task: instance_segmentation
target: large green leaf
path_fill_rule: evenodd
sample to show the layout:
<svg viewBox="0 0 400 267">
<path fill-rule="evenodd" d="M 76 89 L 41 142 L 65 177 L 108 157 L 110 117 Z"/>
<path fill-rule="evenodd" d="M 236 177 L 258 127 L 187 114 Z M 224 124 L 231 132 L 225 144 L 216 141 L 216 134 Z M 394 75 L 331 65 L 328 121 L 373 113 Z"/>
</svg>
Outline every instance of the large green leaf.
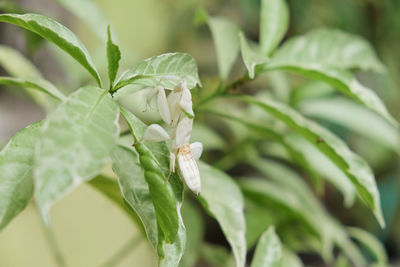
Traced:
<svg viewBox="0 0 400 267">
<path fill-rule="evenodd" d="M 314 170 L 315 170 L 323 177 L 333 185 L 341 191 L 344 197 L 344 202 L 345 206 L 349 207 L 353 205 L 356 197 L 356 190 L 353 184 L 349 180 L 346 176 L 330 159 L 311 143 L 306 140 L 302 137 L 293 133 L 286 136 L 285 140 L 293 147 L 298 151 L 301 151 L 302 154 L 310 164 Z"/>
<path fill-rule="evenodd" d="M 281 266 L 282 256 L 282 246 L 278 236 L 276 235 L 274 227 L 270 227 L 269 229 L 262 234 L 258 242 L 255 252 L 251 267 L 277 267 Z"/>
<path fill-rule="evenodd" d="M 250 47 L 250 45 L 246 39 L 245 35 L 244 35 L 241 31 L 239 35 L 240 41 L 240 45 L 242 58 L 246 67 L 248 71 L 249 76 L 252 80 L 255 76 L 256 68 L 259 64 L 260 65 L 264 64 L 268 62 L 268 58 L 264 56 L 259 52 L 257 52 L 254 48 Z"/>
<path fill-rule="evenodd" d="M 17 78 L 28 79 L 36 79 L 34 80 L 42 79 L 42 76 L 35 66 L 18 51 L 10 47 L 0 45 L 0 64 L 5 71 L 12 76 Z M 47 110 L 51 110 L 53 107 L 52 103 L 49 103 L 49 98 L 45 95 L 40 92 L 32 90 L 25 88 L 27 92 L 34 100 L 36 102 Z"/>
<path fill-rule="evenodd" d="M 374 236 L 370 233 L 359 228 L 351 227 L 350 226 L 347 230 L 351 237 L 358 241 L 361 245 L 365 247 L 368 251 L 374 258 L 377 264 L 376 266 L 382 266 L 380 267 L 388 266 L 388 258 L 385 249 L 380 241 Z"/>
<path fill-rule="evenodd" d="M 159 244 L 164 239 L 169 243 L 173 243 L 181 234 L 177 232 L 181 230 L 180 207 L 179 200 L 173 186 L 170 182 L 176 180 L 177 174 L 173 173 L 169 176 L 169 151 L 164 143 L 143 143 L 141 142 L 146 125 L 137 118 L 132 113 L 121 107 L 121 112 L 126 120 L 134 137 L 135 142 L 135 148 L 139 156 L 139 161 L 144 170 L 144 175 L 147 182 L 155 210 L 157 221 L 159 240 Z M 160 255 L 162 259 L 164 255 Z M 164 250 L 159 250 L 159 252 Z"/>
<path fill-rule="evenodd" d="M 3 149 L 0 153 L 0 230 L 4 227 L 25 208 L 32 196 L 33 192 L 33 175 L 34 149 L 40 135 L 40 130 L 43 123 L 39 122 L 31 125 L 23 129 L 14 135 L 7 145 Z"/>
<path fill-rule="evenodd" d="M 326 120 L 338 124 L 347 128 L 358 134 L 366 137 L 373 141 L 382 145 L 388 149 L 393 150 L 398 153 L 400 153 L 400 137 L 397 128 L 392 126 L 379 116 L 367 109 L 349 100 L 342 97 L 336 97 L 334 98 L 330 98 L 310 100 L 301 102 L 299 108 L 302 112 L 311 117 Z M 375 127 L 371 127 L 372 124 Z"/>
<path fill-rule="evenodd" d="M 49 223 L 49 209 L 53 203 L 78 186 L 81 182 L 88 181 L 100 172 L 114 147 L 119 133 L 118 119 L 119 115 L 119 107 L 107 92 L 95 87 L 87 86 L 79 89 L 68 97 L 55 111 L 48 116 L 44 124 L 41 139 L 36 152 L 36 164 L 34 172 L 35 180 L 35 196 L 45 223 Z"/>
<path fill-rule="evenodd" d="M 121 58 L 121 53 L 118 46 L 114 44 L 111 37 L 111 33 L 110 26 L 108 26 L 107 31 L 107 37 L 108 35 L 107 44 L 107 51 L 108 67 L 108 71 L 110 86 L 111 89 L 112 87 L 115 79 L 119 68 L 119 62 Z"/>
<path fill-rule="evenodd" d="M 303 36 L 294 38 L 283 45 L 272 58 L 270 62 L 265 66 L 265 70 L 282 69 L 296 72 L 311 78 L 321 80 L 327 82 L 346 95 L 354 99 L 384 117 L 398 128 L 398 123 L 390 114 L 387 110 L 384 104 L 379 98 L 374 91 L 362 85 L 347 69 L 354 69 L 382 71 L 383 67 L 375 55 L 369 44 L 360 38 L 339 31 L 329 30 L 316 30 Z"/>
<path fill-rule="evenodd" d="M 37 34 L 61 48 L 79 62 L 82 66 L 88 70 L 91 75 L 95 78 L 99 86 L 101 87 L 101 79 L 87 50 L 80 40 L 76 37 L 74 33 L 64 26 L 56 21 L 48 17 L 36 14 L 0 14 L 0 22 L 4 22 L 13 24 L 31 31 Z"/>
<path fill-rule="evenodd" d="M 289 12 L 287 4 L 285 0 L 262 0 L 261 4 L 260 21 L 260 46 L 262 54 L 269 55 L 278 45 L 280 41 L 281 41 L 287 30 L 289 22 Z"/>
<path fill-rule="evenodd" d="M 218 66 L 219 68 L 219 73 L 222 80 L 226 80 L 235 61 L 239 52 L 240 47 L 239 40 L 239 34 L 240 30 L 233 22 L 226 18 L 222 17 L 212 17 L 208 18 L 208 22 L 215 45 L 216 49 Z"/>
<path fill-rule="evenodd" d="M 113 170 L 118 177 L 120 188 L 123 196 L 126 201 L 136 213 L 139 217 L 145 229 L 147 237 L 155 249 L 157 247 L 158 241 L 157 222 L 153 203 L 146 180 L 145 181 L 144 172 L 138 161 L 138 158 L 134 151 L 125 147 L 119 146 L 114 149 L 112 154 Z"/>
<path fill-rule="evenodd" d="M 350 150 L 348 146 L 339 138 L 324 128 L 312 121 L 305 118 L 299 113 L 284 104 L 269 100 L 259 101 L 253 97 L 241 96 L 240 99 L 254 105 L 258 106 L 287 125 L 289 127 L 312 143 L 332 161 L 337 167 L 341 169 L 355 186 L 360 197 L 364 200 L 368 207 L 372 210 L 381 226 L 384 226 L 384 221 L 381 210 L 379 194 L 373 173 L 368 164 L 359 156 Z"/>
<path fill-rule="evenodd" d="M 204 207 L 214 216 L 220 225 L 225 235 L 232 248 L 236 263 L 236 266 L 240 267 L 245 265 L 246 247 L 245 233 L 244 204 L 242 193 L 236 183 L 228 176 L 224 173 L 200 161 L 198 165 L 200 171 L 202 182 L 202 192 L 199 198 Z"/>
<path fill-rule="evenodd" d="M 325 67 L 343 69 L 358 69 L 368 71 L 374 71 L 379 72 L 384 71 L 384 67 L 377 57 L 371 45 L 366 41 L 360 37 L 334 29 L 316 29 L 302 36 L 294 37 L 289 40 L 280 48 L 276 52 L 272 58 L 270 63 L 270 67 L 277 67 L 290 66 L 316 69 L 320 67 Z"/>
<path fill-rule="evenodd" d="M 168 89 L 172 89 L 183 80 L 186 80 L 188 88 L 190 89 L 194 87 L 198 84 L 200 84 L 198 73 L 197 64 L 194 58 L 188 54 L 184 53 L 168 53 L 145 59 L 130 70 L 123 74 L 113 89 L 116 90 L 126 85 L 134 83 L 146 86 L 154 87 L 160 85 Z"/>
<path fill-rule="evenodd" d="M 41 79 L 37 78 L 16 78 L 10 77 L 0 76 L 0 84 L 15 86 L 17 86 L 29 89 L 33 89 L 41 91 L 49 95 L 59 101 L 64 100 L 65 96 L 51 83 L 46 80 Z"/>
</svg>

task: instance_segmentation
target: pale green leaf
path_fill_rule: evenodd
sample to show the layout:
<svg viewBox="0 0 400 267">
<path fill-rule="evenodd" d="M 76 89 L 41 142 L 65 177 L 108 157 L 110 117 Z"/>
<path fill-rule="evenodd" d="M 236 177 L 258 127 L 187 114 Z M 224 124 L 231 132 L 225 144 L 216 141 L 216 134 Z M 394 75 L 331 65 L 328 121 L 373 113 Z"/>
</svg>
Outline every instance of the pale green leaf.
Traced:
<svg viewBox="0 0 400 267">
<path fill-rule="evenodd" d="M 289 25 L 289 12 L 286 0 L 261 0 L 260 25 L 260 46 L 262 54 L 268 55 L 278 46 L 284 35 L 285 35 Z"/>
<path fill-rule="evenodd" d="M 95 87 L 88 86 L 79 89 L 68 97 L 54 112 L 49 115 L 45 121 L 40 142 L 37 147 L 34 172 L 35 180 L 35 195 L 42 216 L 45 222 L 49 224 L 49 210 L 52 204 L 74 189 L 82 182 L 88 181 L 100 172 L 114 147 L 119 133 L 118 119 L 119 115 L 119 107 L 107 92 Z"/>
<path fill-rule="evenodd" d="M 263 233 L 260 238 L 257 245 L 251 267 L 280 267 L 282 259 L 282 246 L 278 236 L 276 235 L 275 230 L 272 225 L 268 230 Z"/>
<path fill-rule="evenodd" d="M 114 90 L 116 90 L 131 83 L 139 84 L 145 86 L 154 87 L 158 85 L 168 89 L 172 89 L 183 80 L 186 80 L 189 89 L 194 88 L 198 83 L 200 86 L 200 82 L 198 74 L 197 64 L 194 58 L 188 54 L 184 53 L 168 53 L 145 59 L 130 70 L 123 74 L 115 86 Z"/>
<path fill-rule="evenodd" d="M 284 104 L 269 100 L 259 101 L 253 97 L 241 96 L 239 98 L 251 104 L 258 106 L 284 123 L 293 130 L 304 137 L 313 144 L 341 169 L 355 186 L 360 197 L 364 200 L 368 207 L 372 210 L 381 226 L 385 226 L 380 205 L 379 191 L 378 191 L 373 173 L 368 164 L 359 156 L 350 150 L 348 146 L 343 141 L 327 130 L 316 123 L 303 117 L 302 115 Z"/>
<path fill-rule="evenodd" d="M 354 69 L 358 69 L 366 71 L 371 71 L 382 72 L 385 68 L 377 57 L 371 45 L 365 40 L 360 37 L 334 29 L 317 29 L 304 34 L 306 35 L 291 38 L 280 48 L 276 52 L 272 58 L 270 64 L 271 67 L 277 67 L 290 66 L 317 69 L 321 67 L 335 68 L 345 70 Z"/>
<path fill-rule="evenodd" d="M 303 36 L 294 38 L 283 45 L 265 66 L 265 70 L 282 69 L 296 72 L 311 78 L 321 80 L 327 82 L 344 94 L 359 102 L 384 117 L 398 128 L 398 123 L 390 114 L 383 103 L 374 91 L 362 85 L 347 69 L 355 69 L 381 71 L 384 68 L 376 57 L 374 52 L 368 43 L 359 38 L 339 31 L 329 30 L 317 30 Z"/>
<path fill-rule="evenodd" d="M 15 86 L 17 86 L 29 89 L 33 89 L 38 90 L 45 93 L 59 101 L 64 100 L 65 96 L 51 83 L 49 81 L 37 78 L 16 78 L 10 77 L 0 76 L 0 84 Z"/>
<path fill-rule="evenodd" d="M 240 45 L 242 58 L 246 67 L 250 78 L 253 79 L 255 76 L 255 71 L 257 66 L 268 62 L 268 58 L 257 52 L 251 47 L 246 39 L 245 35 L 244 35 L 241 31 L 239 35 L 240 41 Z"/>
<path fill-rule="evenodd" d="M 98 6 L 95 1 L 91 0 L 55 0 L 59 3 L 84 23 L 102 42 L 106 40 L 106 36 L 104 30 L 107 26 L 109 24 L 108 20 L 105 15 L 102 11 Z"/>
<path fill-rule="evenodd" d="M 246 247 L 245 232 L 244 203 L 242 194 L 239 188 L 233 180 L 224 173 L 215 168 L 209 166 L 202 162 L 199 162 L 198 164 L 202 181 L 202 192 L 199 198 L 204 207 L 215 217 L 221 227 L 224 234 L 231 246 L 236 262 L 236 266 L 240 267 L 245 265 Z"/>
<path fill-rule="evenodd" d="M 285 137 L 285 139 L 288 143 L 297 150 L 300 151 L 312 167 L 315 170 L 323 177 L 333 185 L 340 190 L 344 197 L 344 203 L 347 208 L 353 205 L 356 197 L 356 190 L 354 186 L 351 182 L 341 170 L 324 154 L 319 150 L 312 144 L 300 136 L 295 134 L 290 134 Z"/>
<path fill-rule="evenodd" d="M 240 47 L 239 40 L 239 34 L 240 30 L 233 22 L 226 18 L 222 17 L 212 17 L 208 18 L 208 22 L 215 45 L 217 55 L 217 59 L 219 71 L 220 76 L 222 80 L 226 80 L 236 59 L 239 52 Z"/>
<path fill-rule="evenodd" d="M 101 87 L 101 79 L 86 48 L 76 36 L 76 35 L 63 25 L 48 17 L 36 14 L 0 14 L 0 22 L 4 22 L 13 24 L 31 31 L 39 35 L 45 39 L 53 43 L 66 52 L 81 64 L 96 80 L 99 86 Z"/>
<path fill-rule="evenodd" d="M 113 170 L 118 177 L 120 187 L 123 197 L 126 201 L 139 217 L 146 231 L 147 237 L 155 249 L 158 243 L 158 237 L 156 217 L 152 199 L 144 176 L 144 172 L 138 161 L 138 158 L 134 151 L 124 147 L 119 146 L 114 149 L 112 154 Z"/>
<path fill-rule="evenodd" d="M 329 98 L 304 101 L 300 103 L 299 108 L 302 112 L 311 117 L 326 120 L 338 124 L 347 128 L 360 135 L 364 136 L 377 143 L 382 145 L 386 148 L 394 151 L 400 154 L 400 137 L 397 128 L 388 123 L 379 116 L 367 109 L 351 101 L 341 97 L 337 97 L 333 98 Z"/>
<path fill-rule="evenodd" d="M 0 153 L 0 230 L 4 227 L 25 208 L 32 196 L 33 192 L 33 177 L 34 149 L 36 144 L 39 139 L 42 122 L 38 122 L 23 129 L 14 135 L 6 146 L 2 150 Z"/>
<path fill-rule="evenodd" d="M 282 262 L 282 266 L 299 267 L 303 267 L 304 265 L 300 258 L 293 252 L 288 249 L 284 248 L 283 249 Z"/>
<path fill-rule="evenodd" d="M 115 79 L 119 68 L 119 62 L 121 58 L 121 53 L 118 46 L 117 45 L 113 43 L 111 36 L 110 26 L 108 26 L 107 31 L 107 37 L 108 35 L 107 44 L 107 51 L 108 67 L 108 71 L 110 86 L 111 89 L 112 87 Z"/>
<path fill-rule="evenodd" d="M 389 266 L 387 265 L 388 261 L 388 258 L 385 249 L 380 241 L 374 236 L 370 233 L 359 228 L 352 227 L 348 227 L 347 230 L 351 237 L 358 241 L 361 245 L 365 247 L 368 251 L 374 258 L 378 266 Z"/>
</svg>

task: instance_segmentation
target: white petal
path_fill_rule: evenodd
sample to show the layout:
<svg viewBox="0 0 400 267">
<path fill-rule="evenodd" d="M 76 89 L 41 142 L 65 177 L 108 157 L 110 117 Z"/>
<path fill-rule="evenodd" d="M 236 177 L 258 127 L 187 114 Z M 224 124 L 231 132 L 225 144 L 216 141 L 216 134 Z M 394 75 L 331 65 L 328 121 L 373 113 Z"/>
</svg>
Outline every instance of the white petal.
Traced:
<svg viewBox="0 0 400 267">
<path fill-rule="evenodd" d="M 186 144 L 186 145 L 179 149 L 177 157 L 178 161 L 179 170 L 181 175 L 189 189 L 193 191 L 196 195 L 199 195 L 201 191 L 201 182 L 199 170 L 196 162 L 190 150 L 190 148 L 188 144 Z"/>
<path fill-rule="evenodd" d="M 171 174 L 173 172 L 175 172 L 175 165 L 176 157 L 174 153 L 170 152 L 170 158 L 169 156 L 170 160 L 170 170 Z"/>
<path fill-rule="evenodd" d="M 168 105 L 167 99 L 164 88 L 163 88 L 159 86 L 157 88 L 158 93 L 157 96 L 157 101 L 159 112 L 161 117 L 164 121 L 165 123 L 170 124 L 171 122 L 171 118 L 170 111 Z"/>
<path fill-rule="evenodd" d="M 191 94 L 189 90 L 190 89 L 184 89 L 182 92 L 182 96 L 179 103 L 180 108 L 185 112 L 187 116 L 192 117 L 194 117 L 194 115 L 192 107 L 192 103 Z"/>
<path fill-rule="evenodd" d="M 172 127 L 176 126 L 179 120 L 180 114 L 181 116 L 181 111 L 179 105 L 180 100 L 182 95 L 182 91 L 174 91 L 170 93 L 167 98 L 169 108 L 171 117 L 171 122 L 170 126 Z"/>
<path fill-rule="evenodd" d="M 192 133 L 193 119 L 192 119 L 185 116 L 179 121 L 176 131 L 174 144 L 175 148 L 179 148 L 183 146 L 184 145 L 189 144 L 191 133 Z"/>
<path fill-rule="evenodd" d="M 165 141 L 169 139 L 169 135 L 168 134 L 160 125 L 156 124 L 153 124 L 149 126 L 145 131 L 143 138 L 144 141 L 154 142 L 158 142 Z"/>
<path fill-rule="evenodd" d="M 199 159 L 201 155 L 203 150 L 203 146 L 201 142 L 195 142 L 191 144 L 190 145 L 191 151 L 193 156 L 196 161 L 199 160 Z"/>
</svg>

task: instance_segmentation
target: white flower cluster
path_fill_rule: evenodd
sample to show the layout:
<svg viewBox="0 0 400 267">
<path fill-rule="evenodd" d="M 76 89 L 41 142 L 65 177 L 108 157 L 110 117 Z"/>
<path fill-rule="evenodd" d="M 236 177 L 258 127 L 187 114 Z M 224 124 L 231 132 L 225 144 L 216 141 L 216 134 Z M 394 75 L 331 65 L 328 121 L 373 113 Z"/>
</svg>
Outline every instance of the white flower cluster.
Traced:
<svg viewBox="0 0 400 267">
<path fill-rule="evenodd" d="M 161 118 L 167 125 L 173 129 L 171 138 L 163 127 L 157 124 L 150 125 L 145 131 L 143 141 L 158 142 L 171 140 L 170 147 L 170 171 L 175 173 L 175 163 L 177 159 L 179 171 L 187 186 L 198 196 L 201 191 L 201 184 L 199 171 L 196 161 L 200 158 L 203 148 L 201 142 L 196 142 L 189 145 L 190 138 L 192 131 L 193 121 L 194 115 L 192 107 L 191 91 L 187 88 L 186 80 L 176 86 L 167 96 L 164 88 L 160 86 L 151 89 L 147 100 L 148 104 L 152 99 L 157 98 L 157 105 Z"/>
</svg>

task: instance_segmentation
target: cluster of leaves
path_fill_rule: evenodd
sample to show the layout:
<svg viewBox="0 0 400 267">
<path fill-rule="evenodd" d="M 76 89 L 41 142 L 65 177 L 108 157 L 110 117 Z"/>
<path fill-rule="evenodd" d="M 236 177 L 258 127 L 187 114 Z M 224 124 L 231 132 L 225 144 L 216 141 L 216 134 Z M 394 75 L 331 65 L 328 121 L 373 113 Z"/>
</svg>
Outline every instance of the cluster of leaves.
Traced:
<svg viewBox="0 0 400 267">
<path fill-rule="evenodd" d="M 36 101 L 50 111 L 45 120 L 31 125 L 17 133 L 0 153 L 0 229 L 5 226 L 27 205 L 33 194 L 45 224 L 50 224 L 49 210 L 53 204 L 82 183 L 86 181 L 123 208 L 143 230 L 150 243 L 157 251 L 160 266 L 192 266 L 201 253 L 203 259 L 220 266 L 230 264 L 232 258 L 222 251 L 202 242 L 202 224 L 197 209 L 189 200 L 198 200 L 207 213 L 216 219 L 231 247 L 236 266 L 245 266 L 247 253 L 259 240 L 250 266 L 303 266 L 296 254 L 302 252 L 318 253 L 327 262 L 345 262 L 364 267 L 367 259 L 351 237 L 367 248 L 376 264 L 386 265 L 386 256 L 378 241 L 361 229 L 345 228 L 327 212 L 302 177 L 301 173 L 306 174 L 318 185 L 323 177 L 343 193 L 346 205 L 352 205 L 357 196 L 372 211 L 380 225 L 384 226 L 379 195 L 373 174 L 366 161 L 350 150 L 344 141 L 317 123 L 305 117 L 295 108 L 307 94 L 306 90 L 285 100 L 278 100 L 262 94 L 254 96 L 239 94 L 233 90 L 265 73 L 290 71 L 329 85 L 347 97 L 339 97 L 338 101 L 357 102 L 386 120 L 387 126 L 397 129 L 398 124 L 373 91 L 360 83 L 351 71 L 356 70 L 382 72 L 386 70 L 379 61 L 370 45 L 361 38 L 335 30 L 321 29 L 290 39 L 279 45 L 287 30 L 289 17 L 285 0 L 262 0 L 259 44 L 251 43 L 234 23 L 223 17 L 209 17 L 204 11 L 199 15 L 209 25 L 216 47 L 221 82 L 217 89 L 195 102 L 197 125 L 206 150 L 223 150 L 224 156 L 211 166 L 204 162 L 199 163 L 203 189 L 201 196 L 183 201 L 184 186 L 178 174 L 169 174 L 169 152 L 165 143 L 141 143 L 146 124 L 126 108 L 118 103 L 118 92 L 131 84 L 146 87 L 161 86 L 172 89 L 184 78 L 191 89 L 200 84 L 196 62 L 189 54 L 171 53 L 147 58 L 117 78 L 121 54 L 108 29 L 107 51 L 109 87 L 105 89 L 100 76 L 85 46 L 68 28 L 45 16 L 33 14 L 1 14 L 0 20 L 26 29 L 55 44 L 79 62 L 93 77 L 98 86 L 85 86 L 66 96 L 48 81 L 44 80 L 33 65 L 10 47 L 0 47 L 0 61 L 12 77 L 0 77 L 0 84 L 11 85 L 26 88 Z M 231 129 L 239 141 L 234 145 L 227 146 L 209 126 L 198 121 L 207 116 L 212 116 Z M 229 83 L 228 79 L 239 52 L 247 70 L 245 75 Z M 234 180 L 226 171 L 238 164 L 246 164 L 254 170 L 250 178 L 248 173 Z M 127 145 L 120 129 L 119 114 L 124 118 L 136 146 Z M 110 158 L 116 180 L 101 173 Z M 3 56 L 20 63 L 17 69 L 3 63 Z M 335 260 L 333 251 L 337 248 L 340 253 Z"/>
</svg>

